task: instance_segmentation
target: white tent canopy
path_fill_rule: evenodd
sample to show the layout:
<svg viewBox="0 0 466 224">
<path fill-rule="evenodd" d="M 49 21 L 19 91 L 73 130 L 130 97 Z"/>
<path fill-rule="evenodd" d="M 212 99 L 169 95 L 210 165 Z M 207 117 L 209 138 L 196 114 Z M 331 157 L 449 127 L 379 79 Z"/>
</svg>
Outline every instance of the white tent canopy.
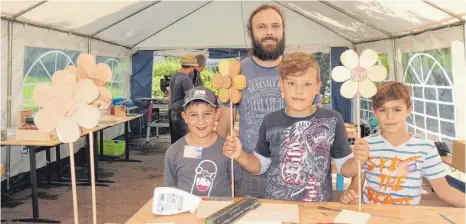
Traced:
<svg viewBox="0 0 466 224">
<path fill-rule="evenodd" d="M 16 123 L 16 111 L 20 110 L 32 99 L 24 92 L 25 86 L 34 86 L 35 82 L 27 78 L 41 72 L 47 77 L 63 65 L 74 60 L 81 53 L 90 53 L 103 62 L 108 63 L 114 72 L 112 83 L 116 89 L 120 89 L 122 96 L 129 97 L 129 80 L 132 73 L 131 55 L 139 50 L 157 50 L 159 55 L 178 56 L 186 52 L 202 52 L 207 54 L 207 48 L 246 48 L 251 45 L 246 27 L 250 13 L 259 5 L 267 3 L 280 7 L 284 13 L 286 28 L 286 51 L 329 52 L 331 47 L 344 47 L 353 48 L 360 52 L 369 48 L 386 55 L 390 79 L 404 82 L 411 68 L 419 81 L 410 84 L 415 93 L 413 99 L 423 103 L 416 115 L 422 117 L 423 123 L 418 124 L 419 119 L 413 120 L 413 125 L 427 135 L 433 133 L 449 139 L 465 138 L 463 126 L 453 124 L 466 124 L 466 104 L 459 98 L 465 94 L 463 85 L 466 81 L 464 37 L 465 5 L 463 0 L 400 0 L 319 1 L 151 1 L 25 1 L 1 1 L 1 59 L 1 111 L 6 114 L 8 126 L 14 127 Z M 449 85 L 437 87 L 430 84 L 427 71 L 414 62 L 416 58 L 429 57 L 425 52 L 446 48 L 451 65 L 442 65 L 442 61 L 436 60 L 431 70 L 437 65 L 441 65 L 444 77 L 450 80 Z M 2 163 L 11 158 L 10 166 L 12 176 L 29 170 L 28 157 L 12 146 L 11 155 L 2 154 Z M 450 91 L 452 102 L 442 104 L 439 97 L 432 99 L 416 95 L 418 86 L 425 88 L 433 88 L 438 94 Z M 443 118 L 430 114 L 428 104 L 437 103 L 437 109 L 453 110 L 451 117 Z M 122 133 L 122 128 L 114 128 L 105 132 L 105 138 L 112 138 Z M 37 154 L 37 168 L 45 165 L 45 154 Z M 455 126 L 454 136 L 446 135 L 442 128 L 451 126 Z M 438 123 L 437 130 L 427 130 L 426 125 L 433 120 Z M 44 64 L 41 58 L 55 57 L 55 65 Z M 62 146 L 62 155 L 67 157 L 67 148 Z M 83 146 L 82 139 L 75 148 Z M 53 149 L 51 158 L 55 158 Z M 405 57 L 412 57 L 408 62 Z"/>
<path fill-rule="evenodd" d="M 250 13 L 258 6 L 265 3 L 276 5 L 283 9 L 287 25 L 287 45 L 292 46 L 322 45 L 329 46 L 344 46 L 353 43 L 398 37 L 411 33 L 444 26 L 462 24 L 465 17 L 464 2 L 460 0 L 432 1 L 409 0 L 409 1 L 235 1 L 101 1 L 2 1 L 2 19 L 14 20 L 60 30 L 98 39 L 134 49 L 193 48 L 218 47 L 247 47 L 249 43 L 245 27 Z"/>
</svg>

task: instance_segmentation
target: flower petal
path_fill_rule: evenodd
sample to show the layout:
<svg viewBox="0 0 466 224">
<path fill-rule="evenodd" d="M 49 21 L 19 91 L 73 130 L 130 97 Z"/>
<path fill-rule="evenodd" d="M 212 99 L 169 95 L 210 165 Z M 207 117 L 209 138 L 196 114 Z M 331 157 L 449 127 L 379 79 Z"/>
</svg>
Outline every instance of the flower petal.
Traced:
<svg viewBox="0 0 466 224">
<path fill-rule="evenodd" d="M 241 93 L 238 89 L 234 88 L 232 88 L 230 89 L 231 93 L 231 100 L 233 104 L 236 104 L 240 102 L 242 97 L 241 98 Z"/>
<path fill-rule="evenodd" d="M 378 55 L 377 54 L 374 50 L 368 49 L 367 49 L 363 51 L 360 57 L 360 61 L 359 66 L 367 69 L 368 68 L 372 66 L 376 63 L 378 59 Z"/>
<path fill-rule="evenodd" d="M 72 143 L 77 141 L 80 137 L 80 130 L 77 124 L 74 116 L 69 116 L 71 117 L 64 117 L 60 120 L 56 129 L 57 135 L 60 141 L 64 142 L 65 143 Z"/>
<path fill-rule="evenodd" d="M 80 74 L 75 66 L 67 65 L 69 66 L 66 66 L 64 70 L 73 74 L 74 74 L 78 82 L 81 78 Z"/>
<path fill-rule="evenodd" d="M 222 76 L 228 76 L 229 74 L 229 64 L 230 64 L 227 60 L 223 60 L 219 62 L 218 67 L 219 71 Z"/>
<path fill-rule="evenodd" d="M 333 80 L 337 82 L 342 82 L 347 80 L 351 78 L 351 70 L 343 66 L 336 66 L 332 71 L 332 75 L 331 75 Z"/>
<path fill-rule="evenodd" d="M 359 66 L 359 57 L 355 51 L 353 50 L 346 50 L 341 56 L 341 61 L 344 66 L 350 69 L 352 69 Z"/>
<path fill-rule="evenodd" d="M 106 85 L 107 83 L 111 81 L 112 77 L 112 72 L 110 68 L 107 64 L 103 63 L 98 63 L 93 69 L 90 77 L 94 82 L 97 86 L 101 87 Z"/>
<path fill-rule="evenodd" d="M 376 94 L 377 92 L 377 88 L 374 83 L 371 80 L 367 79 L 363 80 L 365 81 L 360 82 L 359 87 L 359 91 L 362 97 L 366 98 L 370 98 Z"/>
<path fill-rule="evenodd" d="M 373 66 L 367 69 L 367 78 L 373 81 L 378 82 L 385 80 L 387 76 L 387 72 L 386 68 L 382 65 L 375 65 L 377 66 Z"/>
<path fill-rule="evenodd" d="M 235 61 L 231 61 L 229 65 L 229 69 L 228 71 L 230 76 L 233 76 L 231 77 L 238 75 L 241 71 L 241 65 L 239 61 L 233 60 Z"/>
<path fill-rule="evenodd" d="M 234 87 L 241 90 L 241 89 L 245 89 L 247 85 L 246 77 L 244 75 L 240 74 L 239 75 L 235 75 L 232 82 Z"/>
<path fill-rule="evenodd" d="M 77 61 L 77 69 L 79 73 L 81 78 L 84 79 L 88 78 L 91 74 L 93 69 L 94 68 L 96 63 L 94 58 L 92 55 L 88 54 L 82 54 L 78 56 Z"/>
<path fill-rule="evenodd" d="M 34 116 L 34 123 L 40 132 L 44 133 L 48 133 L 54 130 L 57 126 L 60 120 L 63 116 L 63 114 L 62 113 L 60 117 L 60 111 L 55 110 L 52 108 L 48 107 L 38 111 Z"/>
<path fill-rule="evenodd" d="M 223 78 L 224 78 L 221 74 L 217 74 L 213 77 L 212 82 L 212 84 L 214 88 L 218 89 L 222 88 L 224 84 L 224 82 Z"/>
<path fill-rule="evenodd" d="M 76 76 L 72 73 L 65 70 L 59 70 L 55 72 L 52 77 L 52 82 L 54 86 L 60 86 L 58 85 L 65 86 L 71 86 L 77 83 Z"/>
<path fill-rule="evenodd" d="M 356 82 L 351 79 L 347 81 L 343 83 L 343 84 L 341 87 L 340 92 L 342 96 L 349 99 L 353 98 L 356 93 L 357 93 L 358 87 L 358 82 Z"/>
<path fill-rule="evenodd" d="M 91 129 L 97 126 L 98 123 L 100 118 L 101 113 L 98 109 L 92 106 L 88 105 L 78 105 L 77 108 L 76 112 L 74 116 L 78 125 L 87 129 Z"/>
<path fill-rule="evenodd" d="M 225 103 L 229 102 L 230 97 L 229 92 L 229 90 L 227 89 L 221 89 L 219 93 L 219 98 L 221 102 Z"/>
<path fill-rule="evenodd" d="M 54 89 L 50 84 L 46 83 L 40 83 L 42 84 L 37 84 L 34 88 L 32 92 L 32 99 L 35 104 L 41 107 L 47 107 L 52 105 L 56 103 L 54 100 Z"/>
<path fill-rule="evenodd" d="M 99 96 L 99 91 L 98 89 L 92 80 L 88 79 L 82 79 L 74 86 L 73 91 L 73 98 L 76 104 L 89 104 L 96 100 Z"/>
</svg>

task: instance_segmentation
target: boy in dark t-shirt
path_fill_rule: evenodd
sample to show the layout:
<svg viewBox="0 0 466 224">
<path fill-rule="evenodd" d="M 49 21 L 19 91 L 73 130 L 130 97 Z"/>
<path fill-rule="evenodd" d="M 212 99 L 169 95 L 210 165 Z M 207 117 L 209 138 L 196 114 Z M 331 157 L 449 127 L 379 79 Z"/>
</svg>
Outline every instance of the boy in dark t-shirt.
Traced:
<svg viewBox="0 0 466 224">
<path fill-rule="evenodd" d="M 216 97 L 212 91 L 201 86 L 187 90 L 184 100 L 182 116 L 188 127 L 189 131 L 186 135 L 178 140 L 168 148 L 165 156 L 164 167 L 164 185 L 175 187 L 198 196 L 231 197 L 230 176 L 230 160 L 222 154 L 222 148 L 225 140 L 213 131 L 218 115 Z M 241 173 L 235 171 L 236 177 L 240 177 Z"/>
<path fill-rule="evenodd" d="M 286 103 L 286 108 L 267 114 L 264 118 L 258 133 L 259 137 L 253 155 L 243 151 L 241 143 L 238 138 L 227 137 L 224 146 L 224 153 L 228 158 L 233 158 L 247 170 L 253 174 L 258 175 L 266 173 L 267 178 L 266 183 L 265 198 L 272 199 L 302 201 L 332 201 L 331 157 L 338 171 L 345 177 L 352 177 L 358 174 L 357 160 L 361 160 L 361 166 L 363 166 L 369 154 L 369 147 L 366 141 L 361 139 L 356 141 L 353 154 L 346 135 L 343 119 L 341 115 L 335 111 L 322 108 L 313 105 L 314 98 L 321 87 L 319 65 L 309 54 L 301 53 L 294 53 L 285 57 L 279 66 L 280 79 L 279 84 L 282 95 Z"/>
</svg>

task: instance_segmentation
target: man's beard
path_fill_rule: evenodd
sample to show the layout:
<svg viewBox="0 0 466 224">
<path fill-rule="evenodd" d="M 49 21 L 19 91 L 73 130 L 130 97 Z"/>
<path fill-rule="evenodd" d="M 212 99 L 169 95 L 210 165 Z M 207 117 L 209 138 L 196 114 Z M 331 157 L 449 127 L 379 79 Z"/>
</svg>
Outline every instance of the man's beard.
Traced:
<svg viewBox="0 0 466 224">
<path fill-rule="evenodd" d="M 284 37 L 280 40 L 277 39 L 279 38 L 270 37 L 266 37 L 261 39 L 261 41 L 256 40 L 256 39 L 252 33 L 252 43 L 253 55 L 264 61 L 272 60 L 276 60 L 279 57 L 283 55 L 285 48 L 285 35 L 282 36 Z M 264 48 L 264 47 L 261 43 L 267 40 L 271 40 L 276 41 L 276 43 L 275 48 L 271 49 L 272 48 Z"/>
</svg>

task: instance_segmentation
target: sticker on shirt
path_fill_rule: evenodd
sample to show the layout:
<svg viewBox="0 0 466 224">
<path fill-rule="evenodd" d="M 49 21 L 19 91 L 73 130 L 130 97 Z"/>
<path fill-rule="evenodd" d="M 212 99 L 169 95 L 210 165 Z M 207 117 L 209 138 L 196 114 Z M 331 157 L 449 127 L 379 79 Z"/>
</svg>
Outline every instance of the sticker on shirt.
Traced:
<svg viewBox="0 0 466 224">
<path fill-rule="evenodd" d="M 184 148 L 184 158 L 191 158 L 198 159 L 202 159 L 203 152 L 203 148 L 201 147 L 192 146 L 186 145 Z"/>
<path fill-rule="evenodd" d="M 191 193 L 198 196 L 210 196 L 210 193 L 214 185 L 214 181 L 216 177 L 217 171 L 217 167 L 215 163 L 213 161 L 209 160 L 203 160 L 203 161 L 199 163 L 195 170 L 195 174 L 192 186 Z"/>
</svg>

